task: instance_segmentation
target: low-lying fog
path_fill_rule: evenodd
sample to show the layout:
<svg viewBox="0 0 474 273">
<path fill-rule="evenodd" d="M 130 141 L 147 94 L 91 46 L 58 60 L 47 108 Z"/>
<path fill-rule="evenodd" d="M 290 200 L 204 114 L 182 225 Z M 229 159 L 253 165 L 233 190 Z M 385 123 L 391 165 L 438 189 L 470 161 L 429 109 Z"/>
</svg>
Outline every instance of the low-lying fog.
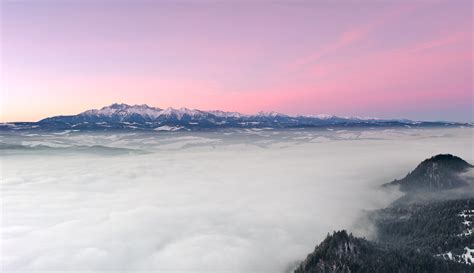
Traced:
<svg viewBox="0 0 474 273">
<path fill-rule="evenodd" d="M 398 192 L 386 193 L 377 190 L 378 185 L 402 177 L 424 159 L 439 153 L 454 153 L 473 164 L 473 129 L 460 128 L 456 129 L 307 130 L 261 130 L 171 133 L 92 133 L 70 132 L 46 133 L 2 133 L 0 137 L 1 173 L 1 270 L 82 270 L 87 271 L 116 270 L 135 272 L 142 270 L 165 272 L 284 272 L 296 262 L 305 258 L 326 235 L 336 229 L 350 229 L 362 211 L 384 207 L 399 196 Z M 359 230 L 362 235 L 371 235 Z"/>
</svg>

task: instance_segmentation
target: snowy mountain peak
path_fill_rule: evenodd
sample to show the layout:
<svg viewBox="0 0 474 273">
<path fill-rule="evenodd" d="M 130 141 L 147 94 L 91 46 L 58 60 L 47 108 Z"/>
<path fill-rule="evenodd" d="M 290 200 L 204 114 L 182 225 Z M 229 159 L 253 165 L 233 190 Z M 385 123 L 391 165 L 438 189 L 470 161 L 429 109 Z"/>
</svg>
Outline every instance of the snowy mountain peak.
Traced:
<svg viewBox="0 0 474 273">
<path fill-rule="evenodd" d="M 229 112 L 218 110 L 208 111 L 204 111 L 182 107 L 178 109 L 171 107 L 164 109 L 149 106 L 145 104 L 137 105 L 130 105 L 122 103 L 115 103 L 100 109 L 87 110 L 79 115 L 106 117 L 124 117 L 132 115 L 138 115 L 148 119 L 156 119 L 160 117 L 174 117 L 180 120 L 185 116 L 192 117 L 203 117 L 211 115 L 220 118 L 235 118 L 237 119 L 245 117 L 271 118 L 282 117 L 294 117 L 292 116 L 274 111 L 261 111 L 254 115 L 245 115 L 238 112 Z M 296 117 L 302 117 L 319 119 L 323 120 L 337 118 L 337 116 L 324 114 L 322 115 L 313 115 L 309 116 L 301 115 Z"/>
<path fill-rule="evenodd" d="M 330 119 L 337 118 L 337 116 L 328 114 L 318 114 L 316 115 L 298 115 L 298 117 L 306 117 L 315 118 L 319 119 L 324 120 Z"/>
<path fill-rule="evenodd" d="M 240 118 L 246 116 L 238 112 L 229 112 L 218 110 L 213 110 L 208 112 L 209 113 L 215 116 L 223 118 Z"/>
<path fill-rule="evenodd" d="M 288 115 L 280 113 L 274 111 L 264 112 L 266 111 L 261 111 L 257 113 L 257 116 L 264 117 L 275 117 L 279 116 L 283 117 L 287 117 Z"/>
<path fill-rule="evenodd" d="M 170 107 L 163 109 L 149 106 L 145 104 L 133 105 L 115 103 L 108 106 L 83 112 L 77 115 L 61 116 L 55 116 L 38 121 L 38 125 L 32 123 L 31 125 L 40 128 L 99 130 L 124 129 L 129 130 L 153 130 L 157 128 L 161 130 L 195 130 L 225 128 L 300 128 L 337 126 L 342 127 L 360 127 L 403 126 L 407 127 L 432 126 L 472 126 L 468 124 L 437 122 L 416 122 L 405 120 L 366 119 L 338 117 L 333 115 L 320 115 L 312 116 L 304 115 L 298 116 L 288 115 L 273 111 L 269 112 L 261 112 L 251 115 L 247 115 L 236 112 L 228 112 L 219 110 L 211 111 L 205 111 L 183 107 L 178 109 Z M 9 127 L 0 125 L 0 128 L 11 128 Z"/>
<path fill-rule="evenodd" d="M 145 104 L 139 105 L 135 105 L 121 104 L 115 103 L 104 107 L 99 110 L 95 109 L 86 111 L 78 115 L 88 116 L 92 116 L 114 118 L 122 119 L 126 117 L 134 115 L 141 116 L 145 118 L 152 119 L 156 118 L 161 110 L 162 109 L 151 107 Z"/>
<path fill-rule="evenodd" d="M 104 106 L 106 107 L 101 108 L 101 110 L 110 109 L 124 109 L 132 106 L 130 106 L 130 105 L 122 103 L 114 103 L 108 106 Z"/>
<path fill-rule="evenodd" d="M 184 116 L 193 117 L 198 117 L 205 116 L 205 112 L 199 110 L 182 107 L 178 109 L 172 108 L 173 107 L 168 107 L 160 112 L 159 114 L 160 116 L 171 117 L 175 117 L 179 120 L 181 120 Z"/>
</svg>

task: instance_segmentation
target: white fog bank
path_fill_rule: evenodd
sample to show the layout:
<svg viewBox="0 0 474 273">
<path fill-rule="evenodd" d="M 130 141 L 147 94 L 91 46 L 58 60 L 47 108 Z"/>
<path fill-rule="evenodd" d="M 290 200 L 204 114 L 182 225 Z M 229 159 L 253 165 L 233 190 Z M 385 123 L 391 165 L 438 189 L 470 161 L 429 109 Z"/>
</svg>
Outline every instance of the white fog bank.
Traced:
<svg viewBox="0 0 474 273">
<path fill-rule="evenodd" d="M 362 211 L 384 207 L 401 195 L 381 192 L 376 186 L 404 176 L 424 159 L 439 153 L 452 153 L 474 164 L 473 128 L 455 129 L 319 130 L 257 130 L 198 133 L 142 133 L 127 134 L 66 132 L 54 133 L 18 133 L 1 135 L 0 142 L 5 148 L 1 150 L 1 235 L 1 271 L 59 270 L 98 272 L 103 270 L 137 272 L 141 271 L 172 272 L 284 272 L 296 261 L 304 259 L 326 235 L 336 229 L 350 229 Z"/>
</svg>

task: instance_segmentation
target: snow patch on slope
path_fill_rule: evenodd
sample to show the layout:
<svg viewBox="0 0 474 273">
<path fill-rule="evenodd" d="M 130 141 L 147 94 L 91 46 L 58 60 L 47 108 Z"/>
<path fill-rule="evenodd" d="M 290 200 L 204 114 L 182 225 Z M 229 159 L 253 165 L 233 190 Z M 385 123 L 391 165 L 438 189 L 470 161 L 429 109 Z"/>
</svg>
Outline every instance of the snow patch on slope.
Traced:
<svg viewBox="0 0 474 273">
<path fill-rule="evenodd" d="M 474 218 L 474 210 L 463 210 L 458 216 L 462 217 L 463 218 L 463 222 L 461 223 L 467 228 L 460 234 L 457 235 L 461 237 L 464 236 L 471 236 L 474 232 L 474 228 L 471 219 Z"/>
<path fill-rule="evenodd" d="M 462 263 L 470 265 L 474 265 L 474 249 L 470 249 L 469 247 L 465 247 L 464 249 L 464 253 L 460 255 L 453 254 L 451 251 L 446 253 L 435 255 L 438 257 L 440 257 L 446 260 L 450 260 L 458 263 Z"/>
<path fill-rule="evenodd" d="M 178 126 L 173 126 L 163 125 L 165 126 L 161 126 L 154 129 L 156 131 L 177 131 L 182 129 L 184 127 Z"/>
</svg>

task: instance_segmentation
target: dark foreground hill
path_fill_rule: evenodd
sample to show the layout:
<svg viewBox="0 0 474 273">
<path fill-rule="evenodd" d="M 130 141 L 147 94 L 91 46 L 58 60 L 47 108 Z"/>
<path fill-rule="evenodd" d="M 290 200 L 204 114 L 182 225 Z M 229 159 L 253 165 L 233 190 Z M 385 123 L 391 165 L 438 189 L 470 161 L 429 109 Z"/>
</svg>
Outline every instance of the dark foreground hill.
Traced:
<svg viewBox="0 0 474 273">
<path fill-rule="evenodd" d="M 396 180 L 384 185 L 389 186 L 399 186 L 401 191 L 408 193 L 419 191 L 435 191 L 452 189 L 465 186 L 469 183 L 460 174 L 469 170 L 469 169 L 474 167 L 459 157 L 448 154 L 440 154 L 427 159 L 422 162 L 411 172 L 407 176 L 400 180 Z"/>
<path fill-rule="evenodd" d="M 467 265 L 437 258 L 426 252 L 421 252 L 413 248 L 403 247 L 394 247 L 369 241 L 364 239 L 355 237 L 343 230 L 339 231 L 327 236 L 325 240 L 315 248 L 314 252 L 308 255 L 308 256 L 295 271 L 295 273 L 347 273 L 354 272 L 415 273 L 435 273 L 458 272 L 472 272 L 472 268 Z"/>
<path fill-rule="evenodd" d="M 353 273 L 392 272 L 401 273 L 424 272 L 428 273 L 435 272 L 474 272 L 474 200 L 469 179 L 462 175 L 473 166 L 458 157 L 450 155 L 438 155 L 424 161 L 412 172 L 403 179 L 392 182 L 387 186 L 399 186 L 407 194 L 386 208 L 370 213 L 368 219 L 374 225 L 376 232 L 375 240 L 370 241 L 352 236 L 345 231 L 338 231 L 329 236 L 300 264 L 294 273 Z M 445 198 L 453 191 L 466 193 L 461 199 L 457 194 L 450 198 Z M 425 194 L 435 191 L 434 195 Z M 465 195 L 471 195 L 467 199 Z"/>
<path fill-rule="evenodd" d="M 422 204 L 414 204 L 407 206 L 393 206 L 374 212 L 372 221 L 376 224 L 377 230 L 377 236 L 376 241 L 378 242 L 400 247 L 405 246 L 435 255 L 440 255 L 451 252 L 451 256 L 456 257 L 466 253 L 466 248 L 474 250 L 474 227 L 473 223 L 474 219 L 474 198 L 469 199 L 438 201 Z M 472 259 L 463 259 L 465 263 L 474 264 L 474 254 Z"/>
</svg>

